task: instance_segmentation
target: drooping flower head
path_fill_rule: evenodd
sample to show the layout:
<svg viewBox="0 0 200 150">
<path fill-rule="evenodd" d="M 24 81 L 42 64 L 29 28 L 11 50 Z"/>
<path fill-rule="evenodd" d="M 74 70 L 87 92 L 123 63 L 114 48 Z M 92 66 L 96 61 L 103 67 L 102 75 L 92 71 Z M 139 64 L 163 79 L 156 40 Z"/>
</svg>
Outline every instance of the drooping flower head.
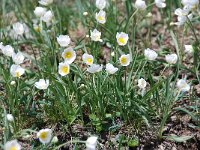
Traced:
<svg viewBox="0 0 200 150">
<path fill-rule="evenodd" d="M 170 64 L 176 64 L 176 63 L 178 59 L 178 58 L 177 54 L 169 54 L 165 56 L 166 62 Z"/>
<path fill-rule="evenodd" d="M 57 41 L 61 47 L 66 47 L 70 44 L 71 40 L 69 36 L 67 35 L 59 35 L 59 37 L 57 37 Z"/>
<path fill-rule="evenodd" d="M 49 85 L 49 80 L 41 79 L 37 82 L 35 82 L 35 87 L 41 90 L 47 89 Z"/>
<path fill-rule="evenodd" d="M 17 52 L 19 53 L 13 53 L 12 58 L 13 62 L 18 65 L 22 63 L 23 63 L 25 57 L 24 56 L 21 52 Z"/>
<path fill-rule="evenodd" d="M 152 61 L 156 59 L 158 55 L 155 51 L 148 48 L 146 50 L 145 48 L 144 54 L 145 58 Z"/>
<path fill-rule="evenodd" d="M 109 74 L 113 74 L 117 72 L 118 70 L 118 68 L 113 66 L 113 65 L 109 63 L 107 64 L 106 65 L 106 70 Z"/>
<path fill-rule="evenodd" d="M 106 0 L 96 0 L 96 7 L 101 10 L 105 8 L 106 6 Z"/>
<path fill-rule="evenodd" d="M 87 71 L 90 73 L 94 73 L 102 71 L 102 67 L 103 69 L 102 65 L 96 64 L 92 64 L 91 66 L 87 68 Z"/>
</svg>

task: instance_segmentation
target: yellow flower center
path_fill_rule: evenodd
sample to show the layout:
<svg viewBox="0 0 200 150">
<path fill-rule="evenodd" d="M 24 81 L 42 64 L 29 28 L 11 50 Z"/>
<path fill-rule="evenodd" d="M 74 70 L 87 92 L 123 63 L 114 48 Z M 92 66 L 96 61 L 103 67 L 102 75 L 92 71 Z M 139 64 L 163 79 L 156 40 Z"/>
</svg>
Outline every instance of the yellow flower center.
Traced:
<svg viewBox="0 0 200 150">
<path fill-rule="evenodd" d="M 120 61 L 122 65 L 123 64 L 126 64 L 127 62 L 127 61 L 126 57 L 122 57 Z"/>
<path fill-rule="evenodd" d="M 93 62 L 92 58 L 87 58 L 87 62 L 90 66 Z"/>
<path fill-rule="evenodd" d="M 72 57 L 72 53 L 70 52 L 66 52 L 64 55 L 65 60 L 66 59 L 70 59 Z"/>
<path fill-rule="evenodd" d="M 40 133 L 40 137 L 39 135 L 40 139 L 45 140 L 47 137 L 47 132 L 44 132 Z"/>
<path fill-rule="evenodd" d="M 103 21 L 105 19 L 101 16 L 99 16 L 96 18 L 100 21 Z"/>
<path fill-rule="evenodd" d="M 17 71 L 16 73 L 16 77 L 19 78 L 20 77 L 20 73 Z"/>
<path fill-rule="evenodd" d="M 70 69 L 66 66 L 64 66 L 61 68 L 61 72 L 65 74 L 67 74 L 69 70 Z"/>
<path fill-rule="evenodd" d="M 34 27 L 34 29 L 36 32 L 40 32 L 40 30 L 39 26 L 35 26 L 37 27 Z"/>
<path fill-rule="evenodd" d="M 16 146 L 12 146 L 11 148 L 10 146 L 10 150 L 17 150 Z"/>
<path fill-rule="evenodd" d="M 118 41 L 123 44 L 125 44 L 125 39 L 121 37 L 117 39 L 119 40 Z"/>
</svg>

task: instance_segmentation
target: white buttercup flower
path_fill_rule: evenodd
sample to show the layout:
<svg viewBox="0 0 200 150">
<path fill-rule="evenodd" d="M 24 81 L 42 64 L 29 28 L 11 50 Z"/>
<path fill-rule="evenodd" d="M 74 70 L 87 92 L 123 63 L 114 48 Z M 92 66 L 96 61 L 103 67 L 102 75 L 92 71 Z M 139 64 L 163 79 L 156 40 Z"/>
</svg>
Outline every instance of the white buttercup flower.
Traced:
<svg viewBox="0 0 200 150">
<path fill-rule="evenodd" d="M 53 15 L 52 10 L 51 12 L 50 10 L 46 12 L 41 18 L 44 22 L 49 23 L 52 21 Z"/>
<path fill-rule="evenodd" d="M 145 48 L 144 55 L 146 58 L 146 59 L 151 60 L 155 60 L 156 59 L 158 55 L 155 51 L 148 48 L 146 50 Z"/>
<path fill-rule="evenodd" d="M 34 11 L 34 13 L 37 17 L 41 17 L 46 13 L 47 9 L 43 7 L 36 7 Z"/>
<path fill-rule="evenodd" d="M 14 54 L 14 48 L 12 46 L 8 45 L 4 46 L 3 45 L 2 52 L 3 54 L 10 57 Z"/>
<path fill-rule="evenodd" d="M 92 65 L 94 60 L 93 56 L 89 54 L 85 53 L 82 55 L 82 58 L 83 62 L 87 64 L 88 65 Z"/>
<path fill-rule="evenodd" d="M 128 40 L 129 39 L 128 34 L 127 34 L 123 32 L 118 33 L 118 31 L 116 35 L 117 43 L 121 46 L 123 46 L 127 44 Z"/>
<path fill-rule="evenodd" d="M 6 142 L 5 147 L 4 145 L 4 150 L 21 150 L 21 145 L 16 141 L 18 140 L 14 140 Z"/>
<path fill-rule="evenodd" d="M 13 122 L 14 120 L 14 118 L 12 114 L 7 114 L 6 117 L 9 122 Z"/>
<path fill-rule="evenodd" d="M 185 6 L 192 6 L 190 7 L 194 8 L 199 4 L 199 0 L 182 0 L 181 3 Z"/>
<path fill-rule="evenodd" d="M 139 9 L 143 10 L 146 9 L 147 6 L 146 5 L 145 1 L 141 0 L 136 0 L 135 5 L 136 8 Z"/>
<path fill-rule="evenodd" d="M 48 144 L 51 140 L 52 136 L 52 130 L 50 129 L 44 129 L 40 130 L 37 134 L 38 139 L 39 137 L 40 142 L 44 144 Z"/>
<path fill-rule="evenodd" d="M 190 7 L 188 6 L 184 6 L 184 8 L 183 9 L 179 8 L 175 10 L 175 15 L 179 16 L 178 17 L 177 20 L 178 18 L 178 22 L 174 23 L 179 26 L 184 24 L 188 19 L 189 18 L 191 20 L 193 16 L 192 14 L 189 14 L 190 10 Z"/>
<path fill-rule="evenodd" d="M 88 138 L 86 142 L 86 149 L 89 150 L 95 150 L 97 145 L 97 141 L 98 137 L 94 136 L 92 136 Z"/>
<path fill-rule="evenodd" d="M 176 63 L 178 59 L 178 58 L 177 54 L 169 54 L 165 56 L 165 58 L 167 62 L 167 63 L 172 64 L 176 64 Z"/>
<path fill-rule="evenodd" d="M 190 14 L 186 17 L 187 16 L 178 16 L 178 22 L 175 22 L 175 25 L 180 26 L 184 24 L 188 19 L 188 17 L 190 21 L 191 20 L 193 16 L 194 15 Z"/>
<path fill-rule="evenodd" d="M 42 5 L 46 6 L 54 2 L 52 1 L 54 0 L 41 0 L 38 2 Z"/>
<path fill-rule="evenodd" d="M 178 79 L 177 85 L 177 89 L 178 87 L 179 91 L 185 92 L 190 90 L 190 86 L 186 81 L 185 79 L 180 79 L 179 81 Z"/>
<path fill-rule="evenodd" d="M 23 34 L 25 30 L 23 24 L 18 22 L 14 24 L 13 25 L 13 29 L 15 33 L 15 34 L 20 35 L 22 35 Z"/>
<path fill-rule="evenodd" d="M 89 32 L 91 33 L 90 37 L 92 41 L 98 41 L 102 42 L 101 35 L 101 31 L 100 33 L 97 29 L 93 29 L 95 30 Z"/>
<path fill-rule="evenodd" d="M 70 70 L 70 67 L 68 63 L 66 62 L 62 63 L 59 63 L 58 69 L 58 73 L 62 76 L 67 76 L 65 75 L 69 74 Z"/>
<path fill-rule="evenodd" d="M 96 19 L 98 23 L 105 24 L 106 20 L 106 12 L 102 10 L 101 10 L 97 13 L 96 14 Z"/>
<path fill-rule="evenodd" d="M 109 63 L 107 64 L 106 65 L 106 71 L 110 74 L 114 74 L 117 70 L 118 72 L 118 68 L 113 66 L 113 65 Z"/>
<path fill-rule="evenodd" d="M 102 65 L 96 64 L 92 64 L 91 66 L 87 68 L 87 71 L 90 73 L 94 73 L 102 71 Z"/>
<path fill-rule="evenodd" d="M 106 6 L 106 0 L 96 0 L 96 7 L 101 10 L 105 8 Z"/>
<path fill-rule="evenodd" d="M 25 57 L 24 56 L 21 52 L 16 53 L 15 55 L 15 53 L 12 55 L 12 59 L 14 63 L 19 65 L 19 64 L 23 63 Z"/>
<path fill-rule="evenodd" d="M 192 45 L 184 45 L 185 49 L 185 52 L 188 53 L 192 53 L 194 50 Z"/>
<path fill-rule="evenodd" d="M 146 87 L 147 83 L 143 78 L 142 78 L 138 80 L 138 86 L 140 89 L 144 89 Z"/>
<path fill-rule="evenodd" d="M 10 72 L 13 77 L 17 77 L 18 78 L 22 76 L 25 72 L 25 71 L 21 66 L 13 64 L 10 69 Z"/>
<path fill-rule="evenodd" d="M 62 56 L 67 63 L 70 64 L 76 59 L 76 52 L 72 49 L 74 48 L 68 47 L 70 48 L 65 49 L 63 53 L 62 52 Z"/>
<path fill-rule="evenodd" d="M 49 85 L 49 80 L 40 79 L 38 82 L 35 82 L 35 87 L 42 90 L 43 89 L 47 89 Z"/>
<path fill-rule="evenodd" d="M 166 7 L 166 5 L 165 0 L 155 0 L 155 3 L 158 8 L 162 8 Z"/>
<path fill-rule="evenodd" d="M 61 47 L 66 47 L 70 44 L 71 40 L 69 36 L 67 35 L 59 35 L 59 37 L 57 37 L 57 41 Z"/>
<path fill-rule="evenodd" d="M 124 66 L 128 66 L 129 65 L 131 60 L 129 59 L 131 59 L 130 54 L 124 55 L 126 54 L 122 55 L 121 56 L 119 59 L 121 65 Z"/>
</svg>

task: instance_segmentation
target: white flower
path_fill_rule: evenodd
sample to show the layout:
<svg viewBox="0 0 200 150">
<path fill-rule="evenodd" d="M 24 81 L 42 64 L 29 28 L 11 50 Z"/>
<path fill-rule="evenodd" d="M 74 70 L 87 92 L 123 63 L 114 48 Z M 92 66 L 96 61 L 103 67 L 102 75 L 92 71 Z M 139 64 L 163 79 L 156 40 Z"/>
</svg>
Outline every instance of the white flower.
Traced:
<svg viewBox="0 0 200 150">
<path fill-rule="evenodd" d="M 52 1 L 54 0 L 41 0 L 38 2 L 42 5 L 46 6 L 54 2 Z"/>
<path fill-rule="evenodd" d="M 92 64 L 91 66 L 87 68 L 87 71 L 90 73 L 94 73 L 102 71 L 102 65 L 96 64 Z"/>
<path fill-rule="evenodd" d="M 46 13 L 47 9 L 43 7 L 36 7 L 34 11 L 34 13 L 37 17 L 41 17 Z"/>
<path fill-rule="evenodd" d="M 92 65 L 94 60 L 93 56 L 89 54 L 85 53 L 82 55 L 82 58 L 83 62 L 87 64 L 88 65 Z"/>
<path fill-rule="evenodd" d="M 167 63 L 172 64 L 176 64 L 176 63 L 178 59 L 178 58 L 177 54 L 169 54 L 165 56 L 165 58 L 167 62 Z"/>
<path fill-rule="evenodd" d="M 47 89 L 49 85 L 49 80 L 44 81 L 46 80 L 42 79 L 41 79 L 37 82 L 35 82 L 35 87 L 42 90 L 43 89 Z"/>
<path fill-rule="evenodd" d="M 14 53 L 14 48 L 12 46 L 8 45 L 4 46 L 2 49 L 2 53 L 7 56 L 11 57 Z"/>
<path fill-rule="evenodd" d="M 177 20 L 179 21 L 175 23 L 175 24 L 179 26 L 184 24 L 187 20 L 189 18 L 191 20 L 193 16 L 194 15 L 190 14 L 189 13 L 191 9 L 189 6 L 184 6 L 184 8 L 183 9 L 179 8 L 175 10 L 175 15 L 179 16 L 178 17 Z"/>
<path fill-rule="evenodd" d="M 177 85 L 177 89 L 178 87 L 179 91 L 185 92 L 190 90 L 190 86 L 186 81 L 185 79 L 180 79 L 179 81 L 178 79 Z"/>
<path fill-rule="evenodd" d="M 194 50 L 192 45 L 184 45 L 185 49 L 185 52 L 188 53 L 192 53 Z"/>
<path fill-rule="evenodd" d="M 51 21 L 53 17 L 53 14 L 50 10 L 46 12 L 41 18 L 44 22 L 49 23 L 51 22 L 49 21 Z"/>
<path fill-rule="evenodd" d="M 166 7 L 166 5 L 165 0 L 155 0 L 155 3 L 158 8 L 162 8 Z"/>
<path fill-rule="evenodd" d="M 130 59 L 130 54 L 124 55 L 126 54 L 122 55 L 121 56 L 119 59 L 121 65 L 124 66 L 128 66 L 129 65 L 131 60 L 130 61 L 131 57 Z"/>
<path fill-rule="evenodd" d="M 70 70 L 70 67 L 68 63 L 66 62 L 62 63 L 59 63 L 58 69 L 58 73 L 62 76 L 67 76 L 65 75 L 69 74 Z"/>
<path fill-rule="evenodd" d="M 95 150 L 96 149 L 97 141 L 98 137 L 92 136 L 88 138 L 86 142 L 86 149 L 89 150 Z"/>
<path fill-rule="evenodd" d="M 144 54 L 146 58 L 146 59 L 151 60 L 155 60 L 156 59 L 158 55 L 155 51 L 148 48 L 146 50 L 145 48 Z"/>
<path fill-rule="evenodd" d="M 102 10 L 101 10 L 97 13 L 96 14 L 96 19 L 98 23 L 105 24 L 106 20 L 106 12 Z"/>
<path fill-rule="evenodd" d="M 106 65 L 106 71 L 110 74 L 114 74 L 117 70 L 118 72 L 118 68 L 113 66 L 113 65 L 109 63 L 107 64 Z"/>
<path fill-rule="evenodd" d="M 5 150 L 21 150 L 21 145 L 16 141 L 18 140 L 14 140 L 6 142 L 6 143 L 4 147 Z"/>
<path fill-rule="evenodd" d="M 192 6 L 190 7 L 194 8 L 199 4 L 199 0 L 182 0 L 181 3 L 185 6 Z"/>
<path fill-rule="evenodd" d="M 135 5 L 136 8 L 139 9 L 143 10 L 146 9 L 147 6 L 146 5 L 145 1 L 141 0 L 136 0 Z"/>
<path fill-rule="evenodd" d="M 188 19 L 189 18 L 190 21 L 192 18 L 193 16 L 192 14 L 190 14 L 186 17 L 186 16 L 178 16 L 178 22 L 175 22 L 175 25 L 177 25 L 180 26 L 183 25 Z M 189 17 L 187 18 L 187 17 Z"/>
<path fill-rule="evenodd" d="M 127 34 L 123 32 L 118 33 L 117 31 L 116 37 L 117 41 L 120 46 L 123 46 L 127 44 L 128 38 L 129 40 L 128 34 Z"/>
<path fill-rule="evenodd" d="M 143 78 L 142 78 L 138 80 L 138 86 L 140 89 L 144 89 L 146 87 L 147 83 Z"/>
<path fill-rule="evenodd" d="M 52 130 L 50 129 L 44 129 L 40 130 L 37 134 L 38 139 L 39 137 L 40 142 L 44 144 L 48 144 L 51 140 L 52 136 Z"/>
<path fill-rule="evenodd" d="M 19 64 L 23 63 L 25 57 L 24 56 L 21 52 L 16 53 L 18 54 L 13 53 L 12 58 L 12 59 L 14 63 L 19 65 Z"/>
<path fill-rule="evenodd" d="M 97 29 L 93 29 L 95 30 L 89 32 L 91 33 L 90 37 L 92 41 L 98 41 L 102 42 L 101 35 L 101 31 L 100 33 Z"/>
<path fill-rule="evenodd" d="M 63 53 L 62 52 L 62 56 L 67 63 L 70 64 L 76 59 L 76 52 L 72 49 L 74 48 L 68 47 L 70 48 L 65 49 Z"/>
<path fill-rule="evenodd" d="M 6 117 L 9 122 L 13 122 L 14 120 L 14 118 L 12 114 L 7 114 Z"/>
<path fill-rule="evenodd" d="M 10 72 L 13 77 L 17 77 L 18 78 L 22 76 L 25 72 L 25 71 L 21 66 L 13 64 L 10 69 Z"/>
<path fill-rule="evenodd" d="M 106 6 L 106 0 L 96 0 L 96 7 L 101 10 L 105 8 Z"/>
<path fill-rule="evenodd" d="M 69 36 L 67 35 L 59 35 L 61 36 L 57 37 L 57 41 L 61 47 L 66 47 L 70 44 L 71 40 Z"/>
<path fill-rule="evenodd" d="M 14 24 L 13 25 L 13 29 L 15 33 L 15 34 L 20 35 L 22 35 L 23 34 L 25 30 L 23 24 L 18 22 Z"/>
</svg>

